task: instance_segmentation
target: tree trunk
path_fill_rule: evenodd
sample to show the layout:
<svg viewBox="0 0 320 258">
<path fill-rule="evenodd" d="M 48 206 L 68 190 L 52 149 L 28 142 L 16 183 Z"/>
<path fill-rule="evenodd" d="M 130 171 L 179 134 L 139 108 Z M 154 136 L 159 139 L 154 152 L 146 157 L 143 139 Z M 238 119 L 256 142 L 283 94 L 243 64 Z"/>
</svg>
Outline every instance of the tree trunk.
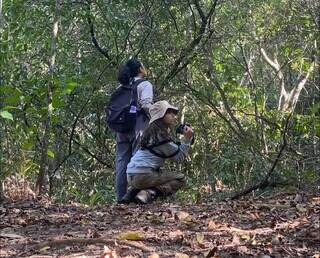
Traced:
<svg viewBox="0 0 320 258">
<path fill-rule="evenodd" d="M 0 0 L 0 24 L 1 26 L 2 14 L 2 0 Z"/>
<path fill-rule="evenodd" d="M 2 9 L 3 3 L 2 5 L 2 0 L 0 0 L 0 28 L 2 25 Z"/>
<path fill-rule="evenodd" d="M 56 0 L 55 7 L 55 11 L 52 30 L 51 53 L 49 61 L 49 69 L 50 81 L 48 81 L 47 104 L 47 114 L 44 123 L 44 133 L 41 148 L 41 156 L 39 172 L 36 184 L 36 188 L 35 190 L 37 195 L 41 195 L 43 193 L 45 185 L 45 178 L 48 172 L 48 149 L 50 142 L 51 127 L 52 105 L 52 99 L 54 88 L 54 83 L 53 81 L 55 73 L 55 68 L 56 46 L 57 40 L 59 19 L 61 6 L 61 0 Z"/>
<path fill-rule="evenodd" d="M 286 90 L 284 76 L 282 72 L 282 66 L 281 68 L 276 57 L 272 61 L 268 56 L 263 48 L 261 48 L 260 51 L 264 60 L 273 68 L 277 75 L 280 81 L 280 94 L 279 101 L 278 110 L 284 112 L 293 112 L 294 110 L 300 95 L 302 89 L 304 88 L 307 81 L 310 75 L 313 71 L 316 65 L 315 61 L 313 61 L 305 76 L 302 76 L 302 78 L 294 88 L 289 92 Z"/>
</svg>

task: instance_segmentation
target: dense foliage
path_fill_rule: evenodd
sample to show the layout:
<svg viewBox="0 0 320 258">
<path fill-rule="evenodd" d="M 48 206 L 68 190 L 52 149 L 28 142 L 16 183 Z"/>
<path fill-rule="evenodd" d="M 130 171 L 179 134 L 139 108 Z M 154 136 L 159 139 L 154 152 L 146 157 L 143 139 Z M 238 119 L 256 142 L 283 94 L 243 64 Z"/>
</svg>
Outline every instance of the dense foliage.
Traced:
<svg viewBox="0 0 320 258">
<path fill-rule="evenodd" d="M 6 183 L 6 178 L 24 178 L 34 184 L 34 190 L 40 193 L 48 192 L 62 201 L 71 200 L 93 203 L 112 201 L 114 197 L 114 161 L 115 145 L 114 134 L 105 127 L 104 107 L 110 94 L 117 85 L 116 75 L 119 64 L 133 55 L 138 55 L 148 70 L 150 80 L 155 86 L 156 99 L 167 99 L 181 107 L 182 119 L 193 125 L 196 133 L 196 141 L 187 163 L 177 167 L 170 164 L 170 168 L 183 170 L 189 176 L 188 187 L 179 198 L 196 200 L 201 193 L 224 189 L 237 191 L 265 180 L 268 185 L 289 185 L 302 187 L 319 184 L 320 158 L 320 101 L 319 88 L 320 77 L 318 60 L 319 54 L 319 33 L 320 21 L 318 0 L 290 0 L 186 1 L 135 1 L 59 1 L 43 2 L 11 0 L 3 2 L 0 11 L 0 26 L 1 144 L 1 181 Z"/>
</svg>

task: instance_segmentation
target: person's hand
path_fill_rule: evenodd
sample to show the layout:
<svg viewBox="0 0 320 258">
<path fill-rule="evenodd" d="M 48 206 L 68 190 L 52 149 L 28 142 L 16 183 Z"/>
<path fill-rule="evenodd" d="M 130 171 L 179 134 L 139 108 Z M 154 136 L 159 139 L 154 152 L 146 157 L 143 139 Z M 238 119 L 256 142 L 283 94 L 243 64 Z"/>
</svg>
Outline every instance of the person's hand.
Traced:
<svg viewBox="0 0 320 258">
<path fill-rule="evenodd" d="M 190 138 L 191 140 L 194 134 L 193 129 L 189 126 L 186 125 L 183 130 L 183 135 L 190 140 Z"/>
</svg>

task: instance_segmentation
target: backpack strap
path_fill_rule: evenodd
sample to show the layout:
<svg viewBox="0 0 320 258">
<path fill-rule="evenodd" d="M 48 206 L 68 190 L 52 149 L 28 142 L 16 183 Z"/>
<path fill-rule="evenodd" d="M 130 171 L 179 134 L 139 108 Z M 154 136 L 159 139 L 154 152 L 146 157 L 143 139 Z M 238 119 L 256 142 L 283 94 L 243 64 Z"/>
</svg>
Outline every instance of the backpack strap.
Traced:
<svg viewBox="0 0 320 258">
<path fill-rule="evenodd" d="M 139 79 L 137 80 L 132 82 L 133 98 L 133 99 L 136 103 L 137 107 L 138 105 L 138 97 L 137 88 L 139 84 L 147 80 L 143 79 Z"/>
<path fill-rule="evenodd" d="M 168 143 L 170 142 L 174 142 L 171 140 L 164 140 L 150 146 L 146 146 L 145 149 L 149 150 L 151 153 L 158 157 L 165 159 L 174 157 L 180 150 L 180 143 L 175 143 L 178 145 L 178 149 L 173 153 L 169 155 L 165 155 L 161 153 L 155 151 L 154 148 Z"/>
<path fill-rule="evenodd" d="M 137 102 L 137 86 L 141 83 L 147 80 L 145 79 L 139 79 L 135 81 L 134 80 L 129 84 L 120 85 L 120 87 L 121 87 L 127 90 L 131 90 L 133 91 L 132 100 L 136 100 Z"/>
</svg>

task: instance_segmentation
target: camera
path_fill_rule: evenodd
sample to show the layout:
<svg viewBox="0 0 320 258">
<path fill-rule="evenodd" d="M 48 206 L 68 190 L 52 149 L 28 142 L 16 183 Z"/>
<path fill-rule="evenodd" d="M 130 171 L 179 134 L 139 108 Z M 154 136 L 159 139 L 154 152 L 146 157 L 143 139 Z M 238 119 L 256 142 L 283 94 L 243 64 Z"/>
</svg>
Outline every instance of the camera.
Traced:
<svg viewBox="0 0 320 258">
<path fill-rule="evenodd" d="M 186 126 L 189 126 L 190 128 L 190 125 L 186 123 L 182 124 L 179 124 L 176 129 L 176 134 L 183 134 L 183 132 Z"/>
<path fill-rule="evenodd" d="M 184 131 L 186 126 L 190 127 L 190 124 L 184 123 L 185 124 L 181 124 L 177 126 L 176 130 L 176 134 L 183 134 L 183 130 Z M 191 140 L 191 146 L 194 142 L 195 136 L 193 133 L 193 136 Z"/>
</svg>

